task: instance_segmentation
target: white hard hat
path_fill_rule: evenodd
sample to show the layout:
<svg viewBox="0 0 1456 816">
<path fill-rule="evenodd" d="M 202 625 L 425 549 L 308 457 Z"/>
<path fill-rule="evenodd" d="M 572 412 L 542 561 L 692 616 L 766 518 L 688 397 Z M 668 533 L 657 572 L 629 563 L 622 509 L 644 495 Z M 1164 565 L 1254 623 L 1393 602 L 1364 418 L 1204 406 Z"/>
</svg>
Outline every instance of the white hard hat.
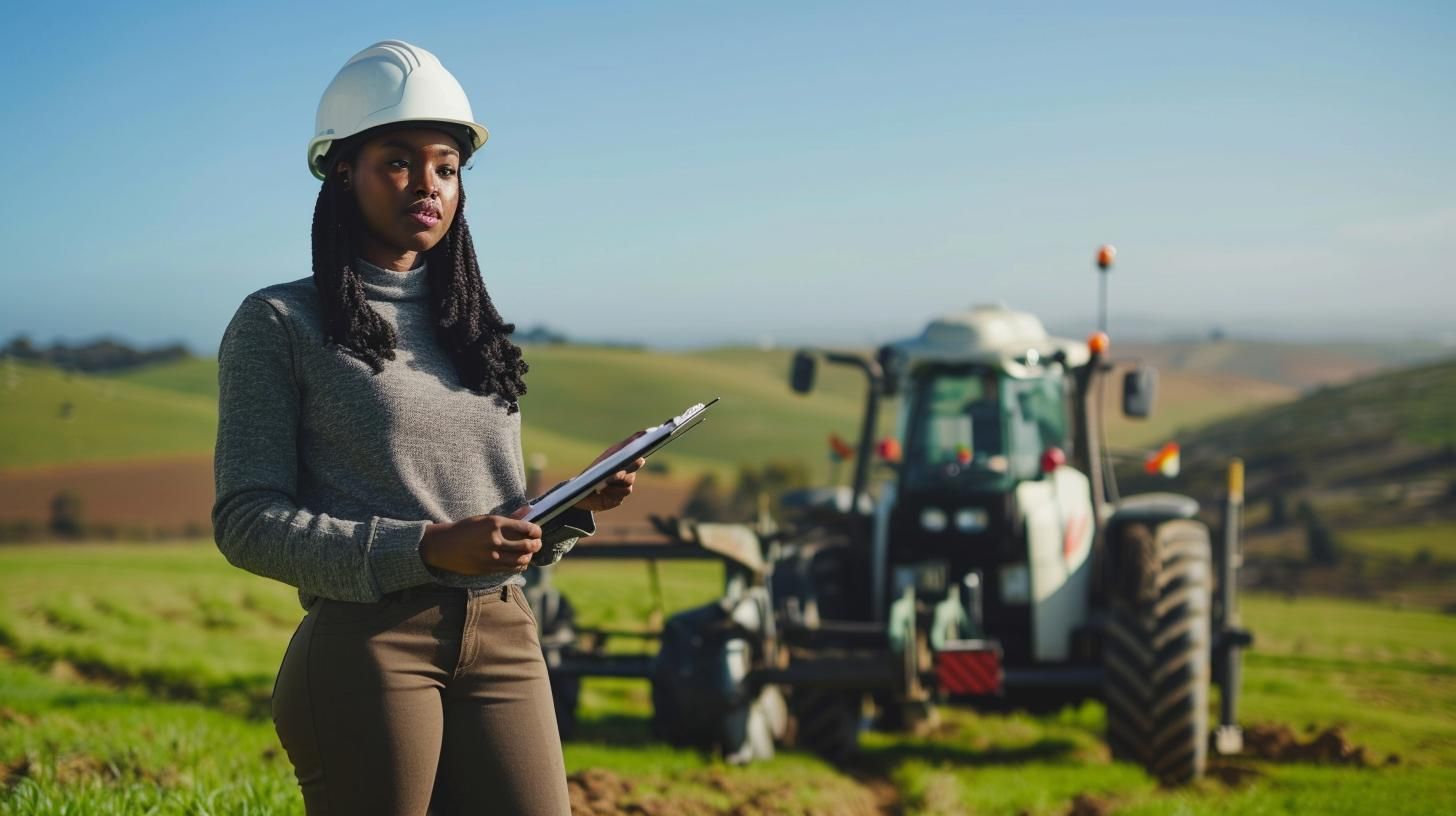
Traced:
<svg viewBox="0 0 1456 816">
<path fill-rule="evenodd" d="M 317 109 L 315 135 L 308 144 L 308 162 L 311 172 L 322 181 L 326 177 L 325 155 L 335 142 L 381 125 L 414 121 L 447 123 L 462 126 L 468 134 L 467 152 L 479 149 L 488 138 L 488 129 L 475 121 L 469 102 L 460 84 L 431 52 L 399 40 L 385 40 L 368 47 L 351 57 L 325 90 Z"/>
</svg>

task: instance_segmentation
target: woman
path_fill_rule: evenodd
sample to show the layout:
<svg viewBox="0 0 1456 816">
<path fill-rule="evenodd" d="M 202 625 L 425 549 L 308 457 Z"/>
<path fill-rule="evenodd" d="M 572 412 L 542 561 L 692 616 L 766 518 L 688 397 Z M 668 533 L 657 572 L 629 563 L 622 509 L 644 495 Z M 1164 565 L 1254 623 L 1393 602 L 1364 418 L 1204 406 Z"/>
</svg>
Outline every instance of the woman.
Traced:
<svg viewBox="0 0 1456 816">
<path fill-rule="evenodd" d="M 484 287 L 465 219 L 459 169 L 487 139 L 458 83 L 429 51 L 387 40 L 357 53 L 334 78 L 319 106 L 316 138 L 309 144 L 309 168 L 323 181 L 313 217 L 313 276 L 262 288 L 244 299 L 221 339 L 214 523 L 217 544 L 232 564 L 297 587 L 307 613 L 286 650 L 273 691 L 274 724 L 296 772 L 309 814 L 569 813 L 563 760 L 545 667 L 521 574 L 530 565 L 551 565 L 594 528 L 593 512 L 614 508 L 631 493 L 640 459 L 546 528 L 519 519 L 526 499 L 518 403 L 527 366 Z"/>
</svg>

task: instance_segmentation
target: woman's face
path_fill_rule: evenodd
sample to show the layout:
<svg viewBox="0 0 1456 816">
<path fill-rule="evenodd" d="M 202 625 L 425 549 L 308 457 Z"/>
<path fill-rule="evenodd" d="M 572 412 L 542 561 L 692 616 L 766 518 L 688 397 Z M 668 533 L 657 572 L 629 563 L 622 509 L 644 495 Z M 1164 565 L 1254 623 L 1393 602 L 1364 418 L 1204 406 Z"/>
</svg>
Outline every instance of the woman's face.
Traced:
<svg viewBox="0 0 1456 816">
<path fill-rule="evenodd" d="M 352 163 L 340 161 L 336 172 L 346 173 L 371 239 L 387 249 L 402 253 L 428 251 L 442 239 L 453 222 L 460 199 L 459 170 L 461 162 L 457 142 L 443 131 L 423 127 L 395 130 L 371 138 L 361 145 Z"/>
</svg>

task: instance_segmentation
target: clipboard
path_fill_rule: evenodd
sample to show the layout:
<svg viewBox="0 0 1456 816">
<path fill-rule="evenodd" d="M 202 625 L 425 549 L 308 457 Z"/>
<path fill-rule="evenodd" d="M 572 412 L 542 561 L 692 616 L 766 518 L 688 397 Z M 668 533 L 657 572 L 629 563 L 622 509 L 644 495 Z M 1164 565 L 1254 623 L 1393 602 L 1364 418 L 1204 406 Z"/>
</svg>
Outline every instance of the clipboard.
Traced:
<svg viewBox="0 0 1456 816">
<path fill-rule="evenodd" d="M 679 415 L 668 419 L 659 425 L 645 429 L 641 435 L 601 461 L 588 467 L 576 476 L 557 485 L 529 502 L 530 509 L 522 519 L 543 526 L 594 491 L 614 474 L 636 459 L 649 456 L 700 423 L 720 398 L 716 397 L 709 402 L 695 404 Z"/>
</svg>

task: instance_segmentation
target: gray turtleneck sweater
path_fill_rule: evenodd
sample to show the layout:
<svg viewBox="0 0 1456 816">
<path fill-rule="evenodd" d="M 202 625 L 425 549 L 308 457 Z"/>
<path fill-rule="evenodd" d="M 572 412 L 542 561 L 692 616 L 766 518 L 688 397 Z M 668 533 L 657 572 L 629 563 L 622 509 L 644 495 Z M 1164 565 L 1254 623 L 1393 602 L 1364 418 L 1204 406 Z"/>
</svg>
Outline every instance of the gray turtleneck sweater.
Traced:
<svg viewBox="0 0 1456 816">
<path fill-rule="evenodd" d="M 232 564 L 296 587 L 306 608 L 318 597 L 365 602 L 400 589 L 431 582 L 483 591 L 525 581 L 519 574 L 468 576 L 430 568 L 420 558 L 419 547 L 426 525 L 482 514 L 507 514 L 525 500 L 525 477 L 520 439 L 520 413 L 508 414 L 505 400 L 461 387 L 453 363 L 434 335 L 425 265 L 401 274 L 360 261 L 355 265 L 371 307 L 397 330 L 396 354 L 377 375 L 361 360 L 324 344 L 319 298 L 311 277 L 265 287 L 245 297 L 225 331 L 219 347 L 219 419 L 214 466 L 216 497 L 212 512 L 216 544 Z M 581 537 L 596 532 L 591 512 L 572 510 L 547 526 L 536 566 L 555 564 Z"/>
</svg>

